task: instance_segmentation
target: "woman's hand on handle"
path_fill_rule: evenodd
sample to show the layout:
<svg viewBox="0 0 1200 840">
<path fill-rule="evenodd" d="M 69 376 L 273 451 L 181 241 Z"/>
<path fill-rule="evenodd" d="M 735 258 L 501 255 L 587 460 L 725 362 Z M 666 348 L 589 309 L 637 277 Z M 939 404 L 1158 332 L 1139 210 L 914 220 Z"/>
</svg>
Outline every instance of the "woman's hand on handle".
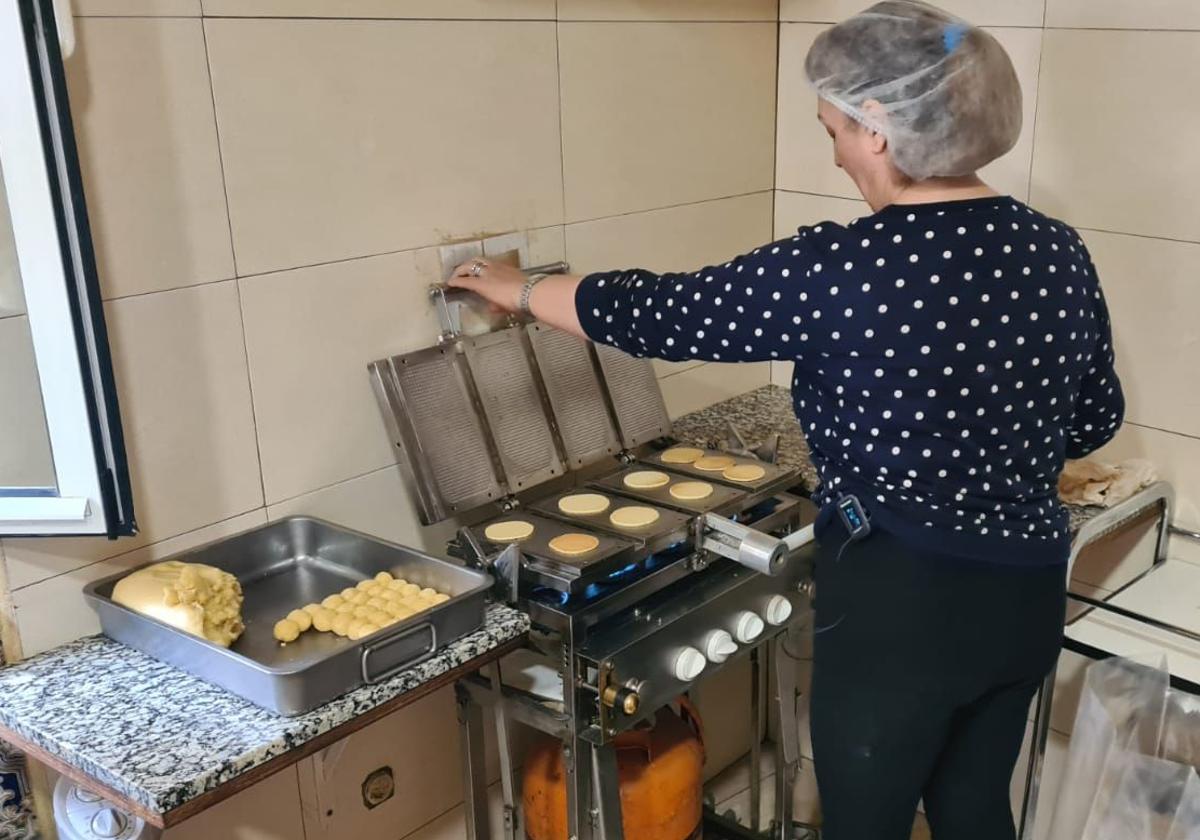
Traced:
<svg viewBox="0 0 1200 840">
<path fill-rule="evenodd" d="M 493 309 L 505 312 L 519 312 L 521 294 L 528 277 L 521 269 L 481 257 L 469 260 L 457 266 L 448 281 L 449 286 L 470 290 L 486 300 Z M 529 301 L 531 312 L 538 320 L 581 337 L 585 337 L 575 309 L 575 293 L 582 277 L 570 275 L 552 275 L 539 282 L 533 290 Z"/>
</svg>

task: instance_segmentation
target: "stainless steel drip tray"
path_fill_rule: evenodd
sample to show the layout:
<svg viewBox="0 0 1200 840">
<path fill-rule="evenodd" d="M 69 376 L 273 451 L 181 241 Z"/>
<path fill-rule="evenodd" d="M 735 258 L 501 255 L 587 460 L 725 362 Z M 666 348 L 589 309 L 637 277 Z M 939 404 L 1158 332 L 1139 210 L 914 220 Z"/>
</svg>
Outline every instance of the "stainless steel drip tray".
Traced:
<svg viewBox="0 0 1200 840">
<path fill-rule="evenodd" d="M 532 509 L 547 516 L 563 521 L 578 523 L 594 531 L 604 532 L 634 541 L 650 552 L 657 551 L 689 538 L 692 517 L 688 514 L 615 493 L 600 493 L 609 499 L 611 505 L 601 513 L 593 515 L 575 515 L 562 513 L 558 503 L 563 497 L 581 493 L 596 492 L 591 488 L 575 488 L 548 497 L 532 504 Z M 646 526 L 635 528 L 624 528 L 611 523 L 610 516 L 616 509 L 627 506 L 649 507 L 658 513 L 658 520 Z"/>
<path fill-rule="evenodd" d="M 623 566 L 645 554 L 643 547 L 638 543 L 602 532 L 598 533 L 575 524 L 539 516 L 528 510 L 519 510 L 470 527 L 472 532 L 485 548 L 495 551 L 503 549 L 507 543 L 490 541 L 486 535 L 487 527 L 492 524 L 517 520 L 531 524 L 534 529 L 532 535 L 518 543 L 524 559 L 523 576 L 539 584 L 568 592 L 587 585 L 594 577 Z M 599 543 L 595 549 L 583 555 L 567 556 L 555 551 L 550 544 L 556 537 L 571 533 L 582 533 L 595 537 Z"/>
<path fill-rule="evenodd" d="M 723 452 L 713 450 L 705 452 L 705 456 L 728 457 L 737 465 L 752 464 L 763 467 L 764 476 L 754 481 L 736 481 L 723 477 L 723 471 L 709 471 L 698 469 L 691 464 L 662 463 L 662 452 L 656 452 L 645 455 L 641 459 L 644 463 L 653 467 L 679 473 L 716 484 L 739 488 L 748 491 L 757 491 L 785 481 L 778 489 L 787 489 L 786 479 L 793 478 L 798 481 L 800 476 L 796 470 L 747 458 L 733 456 Z"/>
<path fill-rule="evenodd" d="M 681 511 L 694 515 L 736 507 L 740 501 L 746 499 L 748 491 L 723 484 L 696 478 L 692 475 L 677 473 L 667 468 L 655 467 L 672 478 L 668 484 L 655 488 L 630 488 L 624 482 L 625 477 L 632 473 L 645 471 L 647 466 L 640 464 L 625 468 L 591 482 L 592 487 L 603 492 L 620 494 L 654 505 Z M 683 482 L 690 482 L 703 480 L 711 486 L 713 491 L 707 498 L 696 500 L 678 499 L 670 493 L 672 487 Z"/>
</svg>

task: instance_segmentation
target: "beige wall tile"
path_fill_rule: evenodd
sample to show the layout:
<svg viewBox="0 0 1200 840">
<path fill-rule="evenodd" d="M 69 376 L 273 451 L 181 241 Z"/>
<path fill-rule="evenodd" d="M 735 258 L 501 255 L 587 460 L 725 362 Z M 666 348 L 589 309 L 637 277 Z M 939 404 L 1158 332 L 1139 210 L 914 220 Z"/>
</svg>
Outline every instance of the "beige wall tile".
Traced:
<svg viewBox="0 0 1200 840">
<path fill-rule="evenodd" d="M 1181 525 L 1195 529 L 1200 528 L 1200 438 L 1188 436 L 1126 423 L 1113 441 L 1094 456 L 1101 461 L 1114 462 L 1122 459 L 1135 457 L 1148 459 L 1154 464 L 1161 478 L 1172 483 L 1177 494 L 1178 505 L 1176 519 Z"/>
<path fill-rule="evenodd" d="M 1125 0 L 1047 0 L 1046 26 L 1053 27 L 1148 29 L 1200 29 L 1200 6 L 1191 0 L 1139 0 L 1132 2 Z"/>
<path fill-rule="evenodd" d="M 415 0 L 203 0 L 204 15 L 217 16 L 367 18 L 476 19 L 536 19 L 553 20 L 555 16 L 555 0 Z"/>
<path fill-rule="evenodd" d="M 944 0 L 937 5 L 978 25 L 989 26 L 1013 26 L 1038 27 L 1042 25 L 1045 0 L 1006 0 L 1002 3 L 991 0 Z M 780 17 L 784 21 L 837 22 L 854 15 L 870 5 L 864 0 L 781 0 Z"/>
<path fill-rule="evenodd" d="M 406 249 L 479 234 L 557 224 L 561 218 L 561 175 L 554 23 L 406 21 L 207 20 L 208 40 L 239 272 L 247 274 Z"/>
<path fill-rule="evenodd" d="M 28 318 L 24 316 L 0 318 L 0 396 L 0 469 L 0 486 L 17 487 L 53 487 L 57 484 Z"/>
<path fill-rule="evenodd" d="M 832 143 L 816 119 L 816 97 L 809 87 L 804 70 L 805 57 L 815 38 L 825 27 L 820 24 L 782 24 L 780 39 L 777 160 L 777 185 L 779 189 L 859 199 L 861 195 L 849 177 L 834 165 Z M 1023 200 L 1027 199 L 1030 164 L 1033 148 L 1034 115 L 1038 96 L 1038 73 L 1042 35 L 1039 29 L 989 29 L 1009 54 L 1022 86 L 1024 98 L 1022 134 L 1013 150 L 980 171 L 981 176 L 997 189 Z"/>
<path fill-rule="evenodd" d="M 774 226 L 774 238 L 779 239 L 794 236 L 800 226 L 811 226 L 826 221 L 847 224 L 857 218 L 871 214 L 871 209 L 864 201 L 784 191 L 776 191 Z"/>
<path fill-rule="evenodd" d="M 275 774 L 198 815 L 163 833 L 162 840 L 212 840 L 217 837 L 223 840 L 306 840 L 301 815 L 297 768 L 293 766 Z"/>
<path fill-rule="evenodd" d="M 30 656 L 100 630 L 98 619 L 83 597 L 83 587 L 93 581 L 180 553 L 196 546 L 244 531 L 265 523 L 265 510 L 259 509 L 207 527 L 86 566 L 65 570 L 56 576 L 14 590 L 13 595 L 18 627 L 25 656 Z M 13 552 L 26 545 L 15 546 L 9 541 L 4 549 L 12 567 Z M 29 563 L 30 556 L 22 554 L 24 562 Z"/>
<path fill-rule="evenodd" d="M 1200 48 L 1200 32 L 1169 32 L 1048 30 L 1045 35 L 1033 172 L 1032 200 L 1040 209 L 1081 227 L 1200 241 L 1200 215 L 1195 212 L 1195 196 L 1200 187 L 1200 160 L 1194 152 L 1193 138 L 1200 129 L 1200 111 L 1182 106 L 1200 84 L 1200 64 L 1192 58 Z"/>
<path fill-rule="evenodd" d="M 386 540 L 428 551 L 437 555 L 444 555 L 447 542 L 453 535 L 453 526 L 422 527 L 416 515 L 414 503 L 405 484 L 399 467 L 392 466 L 268 507 L 268 517 L 272 521 L 298 515 L 311 516 Z"/>
<path fill-rule="evenodd" d="M 462 840 L 467 836 L 464 816 L 462 806 L 458 806 L 425 825 L 402 840 Z M 503 837 L 503 806 L 500 786 L 496 784 L 488 788 L 488 807 L 490 837 Z M 315 840 L 310 836 L 307 840 Z"/>
<path fill-rule="evenodd" d="M 567 225 L 566 230 L 566 252 L 573 271 L 579 273 L 636 267 L 658 272 L 691 270 L 728 260 L 770 240 L 771 193 L 757 194 Z M 699 362 L 669 362 L 654 360 L 656 370 L 661 377 L 697 366 Z"/>
<path fill-rule="evenodd" d="M 346 738 L 301 764 L 301 788 L 308 816 L 309 840 L 341 840 L 345 838 L 401 838 L 452 809 L 461 801 L 462 784 L 459 757 L 459 738 L 453 690 L 446 687 Z M 384 766 L 392 768 L 397 795 L 370 811 L 363 804 L 362 783 L 371 772 Z"/>
<path fill-rule="evenodd" d="M 1194 378 L 1200 343 L 1200 326 L 1194 317 L 1200 310 L 1200 245 L 1086 231 L 1084 236 L 1104 288 L 1113 325 L 1117 362 L 1127 401 L 1126 418 L 1140 424 L 1200 436 L 1200 395 L 1195 388 L 1181 386 Z"/>
<path fill-rule="evenodd" d="M 259 276 L 239 281 L 267 503 L 275 503 L 393 463 L 396 458 L 368 377 L 367 364 L 377 359 L 434 344 L 439 330 L 425 290 L 435 276 L 434 262 L 422 272 L 418 267 L 418 255 L 429 264 L 437 255 L 426 251 L 395 254 Z"/>
<path fill-rule="evenodd" d="M 199 20 L 178 19 L 94 18 L 77 22 L 78 49 L 67 65 L 71 103 L 102 289 L 107 298 L 173 288 L 232 277 L 234 270 L 203 34 Z"/>
<path fill-rule="evenodd" d="M 560 20 L 641 20 L 664 21 L 775 21 L 777 17 L 777 0 L 686 0 L 558 0 L 558 15 Z"/>
<path fill-rule="evenodd" d="M 770 383 L 770 362 L 765 362 L 743 364 L 709 363 L 660 379 L 660 385 L 670 417 L 675 418 L 760 387 Z"/>
<path fill-rule="evenodd" d="M 777 29 L 770 23 L 660 25 L 641 23 L 563 23 L 559 28 L 563 113 L 562 135 L 567 218 L 576 221 L 770 189 Z"/>
<path fill-rule="evenodd" d="M 73 5 L 75 17 L 99 16 L 190 16 L 195 17 L 201 14 L 201 0 L 74 0 Z"/>
<path fill-rule="evenodd" d="M 770 380 L 772 384 L 787 388 L 791 386 L 794 374 L 794 362 L 787 362 L 773 361 L 771 364 L 771 376 Z"/>
</svg>

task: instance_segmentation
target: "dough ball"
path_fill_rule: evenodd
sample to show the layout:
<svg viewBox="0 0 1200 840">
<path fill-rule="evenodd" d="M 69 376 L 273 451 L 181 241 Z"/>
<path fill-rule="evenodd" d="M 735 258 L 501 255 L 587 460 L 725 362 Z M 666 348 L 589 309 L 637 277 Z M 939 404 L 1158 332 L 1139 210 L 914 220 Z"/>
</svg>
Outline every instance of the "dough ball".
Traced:
<svg viewBox="0 0 1200 840">
<path fill-rule="evenodd" d="M 390 572 L 382 571 L 373 576 L 375 581 L 381 584 L 388 584 L 394 579 Z"/>
<path fill-rule="evenodd" d="M 359 590 L 361 591 L 355 591 L 347 600 L 351 603 L 358 605 L 364 605 L 371 597 L 367 592 Z"/>
<path fill-rule="evenodd" d="M 354 610 L 358 607 L 356 604 L 345 602 L 333 611 L 337 614 L 353 615 Z"/>
<path fill-rule="evenodd" d="M 307 611 L 297 609 L 292 611 L 286 616 L 286 620 L 291 622 L 296 625 L 301 633 L 310 629 L 312 625 L 312 617 Z"/>
<path fill-rule="evenodd" d="M 387 602 L 385 598 L 378 596 L 372 596 L 366 603 L 367 606 L 377 609 L 382 609 L 386 606 Z"/>
<path fill-rule="evenodd" d="M 333 594 L 323 599 L 320 605 L 328 609 L 335 609 L 345 603 L 345 598 L 339 594 Z"/>
<path fill-rule="evenodd" d="M 283 643 L 288 643 L 296 640 L 299 636 L 301 631 L 297 624 L 290 620 L 285 619 L 276 623 L 273 630 L 274 636 L 277 640 Z"/>
<path fill-rule="evenodd" d="M 366 620 L 380 626 L 386 623 L 390 618 L 390 614 L 384 610 L 378 609 L 371 609 Z"/>
<path fill-rule="evenodd" d="M 340 594 L 345 600 L 350 600 L 356 593 L 356 589 L 353 587 L 349 587 L 342 590 Z"/>
<path fill-rule="evenodd" d="M 380 626 L 371 622 L 360 622 L 350 628 L 349 638 L 356 641 L 366 637 L 378 631 Z"/>
<path fill-rule="evenodd" d="M 422 589 L 419 594 L 421 598 L 427 600 L 438 595 L 438 591 L 430 587 L 425 587 L 427 588 Z"/>
<path fill-rule="evenodd" d="M 351 614 L 355 619 L 366 620 L 372 614 L 372 608 L 365 605 L 360 605 L 355 607 Z"/>
<path fill-rule="evenodd" d="M 408 583 L 406 579 L 400 578 L 396 578 L 388 585 L 393 589 L 397 590 L 404 586 Z"/>
<path fill-rule="evenodd" d="M 350 614 L 346 613 L 339 613 L 333 620 L 331 624 L 332 631 L 339 636 L 346 637 L 349 632 L 349 627 L 354 620 Z"/>
<path fill-rule="evenodd" d="M 431 605 L 438 605 L 446 602 L 450 600 L 450 596 L 448 594 L 440 593 L 431 598 L 430 601 Z"/>
<path fill-rule="evenodd" d="M 397 589 L 389 588 L 381 597 L 388 602 L 398 602 L 403 597 Z"/>
<path fill-rule="evenodd" d="M 401 621 L 414 615 L 415 611 L 407 607 L 401 606 L 396 606 L 390 613 L 394 621 Z"/>
<path fill-rule="evenodd" d="M 337 614 L 325 608 L 321 608 L 321 610 L 312 616 L 312 622 L 313 628 L 320 632 L 329 632 L 332 628 L 332 624 Z"/>
<path fill-rule="evenodd" d="M 307 605 L 302 608 L 304 612 L 308 613 L 310 617 L 315 616 L 316 612 L 323 609 L 322 605 L 316 603 L 312 603 Z"/>
<path fill-rule="evenodd" d="M 411 583 L 406 583 L 400 590 L 403 597 L 410 597 L 419 594 L 421 587 Z"/>
<path fill-rule="evenodd" d="M 367 579 L 357 583 L 355 588 L 361 591 L 368 591 L 375 587 L 376 582 L 372 579 Z"/>
</svg>

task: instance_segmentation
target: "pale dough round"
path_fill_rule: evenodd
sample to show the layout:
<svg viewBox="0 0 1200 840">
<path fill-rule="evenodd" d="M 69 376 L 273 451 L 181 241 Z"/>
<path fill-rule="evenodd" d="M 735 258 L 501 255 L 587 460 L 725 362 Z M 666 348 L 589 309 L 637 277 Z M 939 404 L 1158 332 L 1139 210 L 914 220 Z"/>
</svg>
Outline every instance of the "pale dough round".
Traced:
<svg viewBox="0 0 1200 840">
<path fill-rule="evenodd" d="M 343 600 L 349 601 L 352 597 L 356 595 L 357 590 L 353 587 L 349 587 L 344 589 L 339 593 Z"/>
<path fill-rule="evenodd" d="M 314 617 L 320 611 L 324 609 L 322 605 L 315 603 L 306 605 L 301 609 L 305 612 L 308 613 L 310 617 Z"/>
<path fill-rule="evenodd" d="M 599 540 L 591 535 L 576 533 L 566 533 L 553 538 L 549 543 L 550 548 L 559 554 L 566 556 L 580 556 L 595 550 L 599 545 Z"/>
<path fill-rule="evenodd" d="M 438 595 L 438 591 L 430 587 L 426 587 L 419 593 L 422 598 L 427 600 Z"/>
<path fill-rule="evenodd" d="M 335 614 L 341 614 L 352 615 L 357 606 L 354 604 L 348 602 L 344 602 L 333 610 Z"/>
<path fill-rule="evenodd" d="M 287 619 L 285 619 L 276 623 L 273 630 L 274 636 L 277 640 L 283 643 L 288 643 L 296 640 L 300 634 L 300 628 L 293 622 Z"/>
<path fill-rule="evenodd" d="M 374 596 L 367 600 L 366 606 L 378 609 L 382 609 L 386 606 L 387 602 L 385 598 L 378 596 Z"/>
<path fill-rule="evenodd" d="M 378 625 L 373 622 L 368 621 L 364 621 L 353 625 L 349 628 L 349 638 L 352 640 L 358 640 L 370 635 L 380 629 Z"/>
<path fill-rule="evenodd" d="M 719 472 L 733 466 L 735 462 L 733 458 L 721 455 L 710 455 L 702 457 L 693 463 L 693 467 L 702 471 Z"/>
<path fill-rule="evenodd" d="M 375 575 L 374 580 L 382 584 L 389 584 L 393 580 L 393 576 L 388 571 L 381 571 Z"/>
<path fill-rule="evenodd" d="M 660 518 L 659 512 L 655 509 L 642 506 L 626 506 L 617 509 L 609 516 L 612 524 L 622 528 L 632 529 L 644 527 L 654 523 Z"/>
<path fill-rule="evenodd" d="M 662 487 L 670 482 L 670 478 L 666 473 L 650 470 L 644 470 L 629 473 L 624 477 L 623 482 L 625 486 L 636 489 L 650 489 Z"/>
<path fill-rule="evenodd" d="M 390 615 L 387 611 L 380 609 L 371 609 L 366 620 L 374 624 L 382 626 L 384 624 L 390 619 Z"/>
<path fill-rule="evenodd" d="M 351 622 L 356 620 L 348 613 L 339 613 L 331 623 L 331 628 L 334 633 L 340 636 L 344 637 L 348 635 L 349 629 Z"/>
<path fill-rule="evenodd" d="M 397 590 L 399 589 L 407 584 L 406 580 L 402 578 L 395 578 L 389 585 L 390 589 Z"/>
<path fill-rule="evenodd" d="M 693 447 L 682 446 L 670 448 L 663 452 L 660 459 L 663 463 L 678 464 L 688 464 L 693 463 L 703 456 L 703 450 Z"/>
<path fill-rule="evenodd" d="M 312 616 L 306 611 L 297 609 L 289 613 L 286 617 L 286 619 L 296 625 L 302 633 L 311 628 L 312 624 Z"/>
<path fill-rule="evenodd" d="M 372 609 L 371 607 L 364 605 L 356 606 L 350 614 L 356 619 L 365 620 L 370 616 Z"/>
<path fill-rule="evenodd" d="M 517 542 L 525 539 L 532 535 L 535 527 L 530 523 L 522 520 L 510 520 L 489 524 L 485 530 L 485 537 L 491 542 Z"/>
<path fill-rule="evenodd" d="M 398 603 L 396 604 L 392 604 L 387 611 L 391 616 L 397 620 L 401 620 L 412 615 L 414 611 L 407 607 Z"/>
<path fill-rule="evenodd" d="M 332 628 L 332 624 L 336 614 L 324 608 L 319 612 L 313 615 L 313 628 L 320 632 L 329 632 Z"/>
<path fill-rule="evenodd" d="M 375 579 L 368 579 L 358 582 L 355 588 L 361 591 L 369 591 L 375 587 L 376 583 Z"/>
<path fill-rule="evenodd" d="M 672 497 L 681 500 L 694 501 L 708 498 L 714 491 L 712 485 L 706 482 L 698 481 L 684 481 L 672 485 L 669 492 Z"/>
<path fill-rule="evenodd" d="M 431 605 L 437 605 L 446 602 L 450 600 L 450 596 L 444 593 L 440 593 L 430 599 Z"/>
<path fill-rule="evenodd" d="M 562 497 L 558 503 L 559 509 L 564 513 L 570 515 L 595 515 L 603 512 L 608 509 L 611 503 L 609 499 L 603 495 L 592 493 L 582 493 Z"/>
<path fill-rule="evenodd" d="M 755 464 L 738 464 L 727 468 L 723 472 L 723 477 L 731 481 L 746 482 L 752 482 L 761 479 L 766 475 L 766 471 L 762 466 Z"/>
<path fill-rule="evenodd" d="M 421 587 L 411 583 L 406 583 L 400 590 L 401 594 L 406 598 L 414 596 L 419 594 Z"/>
</svg>

